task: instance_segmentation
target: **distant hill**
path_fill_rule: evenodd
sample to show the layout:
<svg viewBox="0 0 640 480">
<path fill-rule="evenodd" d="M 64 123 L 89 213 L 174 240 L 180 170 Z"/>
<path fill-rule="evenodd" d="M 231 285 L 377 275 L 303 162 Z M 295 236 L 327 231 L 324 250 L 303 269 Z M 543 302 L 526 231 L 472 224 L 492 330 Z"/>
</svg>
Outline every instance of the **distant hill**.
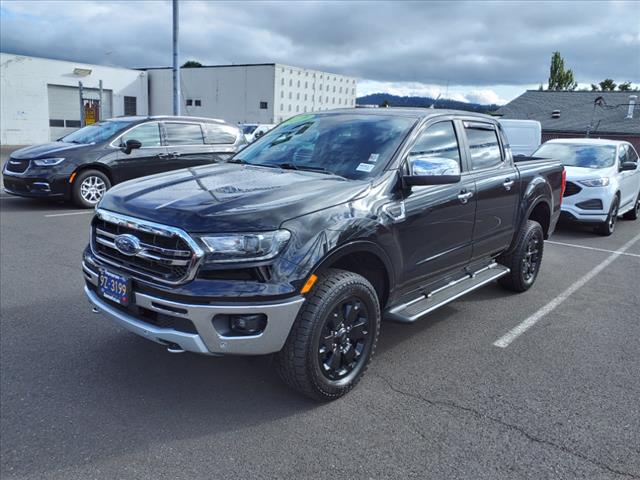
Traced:
<svg viewBox="0 0 640 480">
<path fill-rule="evenodd" d="M 444 109 L 453 109 L 485 113 L 493 112 L 499 108 L 499 105 L 491 104 L 486 105 L 474 103 L 470 103 L 441 98 L 437 100 L 429 97 L 407 96 L 399 96 L 383 93 L 374 93 L 356 99 L 356 105 L 380 105 L 386 100 L 390 106 L 401 107 L 422 107 L 427 108 L 435 103 L 435 108 Z"/>
</svg>

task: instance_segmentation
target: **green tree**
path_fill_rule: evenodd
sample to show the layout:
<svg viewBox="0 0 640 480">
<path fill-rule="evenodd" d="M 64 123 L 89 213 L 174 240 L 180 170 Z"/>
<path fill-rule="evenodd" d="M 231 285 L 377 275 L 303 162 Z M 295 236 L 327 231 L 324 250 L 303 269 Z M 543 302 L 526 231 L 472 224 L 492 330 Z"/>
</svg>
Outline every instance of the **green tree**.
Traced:
<svg viewBox="0 0 640 480">
<path fill-rule="evenodd" d="M 390 104 L 388 100 L 386 99 L 378 106 L 385 108 L 390 106 Z"/>
<path fill-rule="evenodd" d="M 631 82 L 627 82 L 629 81 L 625 82 L 624 82 L 618 85 L 618 90 L 621 91 L 627 91 L 631 90 Z"/>
<path fill-rule="evenodd" d="M 561 56 L 559 51 L 555 51 L 552 56 L 550 68 L 550 73 L 548 83 L 548 90 L 575 90 L 577 86 L 577 82 L 574 80 L 574 76 L 571 69 L 565 69 L 564 60 Z"/>
<path fill-rule="evenodd" d="M 617 86 L 613 79 L 611 79 L 607 78 L 599 83 L 599 85 L 602 91 L 611 91 L 615 90 L 616 86 Z"/>
<path fill-rule="evenodd" d="M 183 64 L 181 68 L 193 68 L 202 67 L 202 65 L 200 62 L 193 60 L 188 60 Z"/>
<path fill-rule="evenodd" d="M 595 84 L 592 83 L 591 86 L 591 91 L 598 91 L 599 89 L 599 85 Z"/>
</svg>

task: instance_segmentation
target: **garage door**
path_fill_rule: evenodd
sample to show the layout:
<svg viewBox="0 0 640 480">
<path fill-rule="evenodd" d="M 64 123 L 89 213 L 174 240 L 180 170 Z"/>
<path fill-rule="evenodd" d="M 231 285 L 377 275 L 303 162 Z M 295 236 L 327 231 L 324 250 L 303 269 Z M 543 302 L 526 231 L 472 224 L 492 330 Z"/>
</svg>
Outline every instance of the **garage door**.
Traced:
<svg viewBox="0 0 640 480">
<path fill-rule="evenodd" d="M 50 139 L 54 140 L 71 132 L 79 128 L 81 119 L 80 112 L 79 88 L 75 87 L 52 85 L 48 85 L 48 99 L 49 113 Z M 111 90 L 103 90 L 101 112 L 100 117 L 104 119 L 112 117 L 112 97 Z M 86 101 L 90 99 L 99 100 L 100 96 L 98 89 L 93 89 L 83 88 L 83 97 Z"/>
</svg>

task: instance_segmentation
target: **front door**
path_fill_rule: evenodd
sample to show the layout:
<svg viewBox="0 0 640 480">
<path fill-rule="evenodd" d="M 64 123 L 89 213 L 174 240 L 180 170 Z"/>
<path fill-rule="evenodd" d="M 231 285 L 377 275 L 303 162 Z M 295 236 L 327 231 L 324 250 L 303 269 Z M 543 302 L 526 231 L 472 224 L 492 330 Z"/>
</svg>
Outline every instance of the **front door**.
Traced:
<svg viewBox="0 0 640 480">
<path fill-rule="evenodd" d="M 469 157 L 469 165 L 475 182 L 477 198 L 475 225 L 473 233 L 473 259 L 480 259 L 501 251 L 511 243 L 516 226 L 519 191 L 519 174 L 510 156 L 500 141 L 500 135 L 494 124 L 480 121 L 463 121 Z"/>
<path fill-rule="evenodd" d="M 165 170 L 168 160 L 167 149 L 162 145 L 159 122 L 149 122 L 134 127 L 130 130 L 124 133 L 117 142 L 120 145 L 124 145 L 126 141 L 132 139 L 137 140 L 142 144 L 141 148 L 133 150 L 128 154 L 123 151 L 118 151 L 116 160 L 112 166 L 115 182 L 121 182 L 127 180 L 161 172 Z"/>
<path fill-rule="evenodd" d="M 621 196 L 620 205 L 620 210 L 627 210 L 630 206 L 635 204 L 640 186 L 640 172 L 638 169 L 638 156 L 632 146 L 623 144 L 619 146 L 618 161 L 620 192 Z M 622 164 L 626 162 L 636 163 L 636 170 L 621 171 Z"/>
<path fill-rule="evenodd" d="M 417 159 L 426 160 L 433 159 L 435 164 L 443 158 L 455 160 L 462 174 L 462 180 L 457 184 L 425 186 L 413 186 L 406 194 L 404 200 L 405 221 L 396 223 L 396 236 L 403 252 L 402 283 L 401 288 L 406 291 L 429 283 L 447 272 L 459 269 L 469 262 L 471 255 L 471 244 L 476 206 L 474 178 L 463 167 L 457 131 L 452 121 L 441 121 L 426 126 L 409 152 L 406 167 L 411 171 L 411 163 Z"/>
</svg>

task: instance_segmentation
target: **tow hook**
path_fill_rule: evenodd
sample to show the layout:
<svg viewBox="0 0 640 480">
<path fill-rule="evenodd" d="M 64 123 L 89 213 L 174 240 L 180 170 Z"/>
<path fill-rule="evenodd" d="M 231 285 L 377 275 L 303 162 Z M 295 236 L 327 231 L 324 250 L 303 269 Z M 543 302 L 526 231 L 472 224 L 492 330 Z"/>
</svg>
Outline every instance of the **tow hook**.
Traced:
<svg viewBox="0 0 640 480">
<path fill-rule="evenodd" d="M 91 311 L 95 314 L 99 314 L 100 312 L 100 311 L 96 306 L 92 306 Z"/>
<path fill-rule="evenodd" d="M 171 343 L 167 345 L 167 352 L 170 353 L 177 354 L 181 353 L 185 353 L 185 350 L 183 349 L 178 345 L 174 343 Z"/>
</svg>

